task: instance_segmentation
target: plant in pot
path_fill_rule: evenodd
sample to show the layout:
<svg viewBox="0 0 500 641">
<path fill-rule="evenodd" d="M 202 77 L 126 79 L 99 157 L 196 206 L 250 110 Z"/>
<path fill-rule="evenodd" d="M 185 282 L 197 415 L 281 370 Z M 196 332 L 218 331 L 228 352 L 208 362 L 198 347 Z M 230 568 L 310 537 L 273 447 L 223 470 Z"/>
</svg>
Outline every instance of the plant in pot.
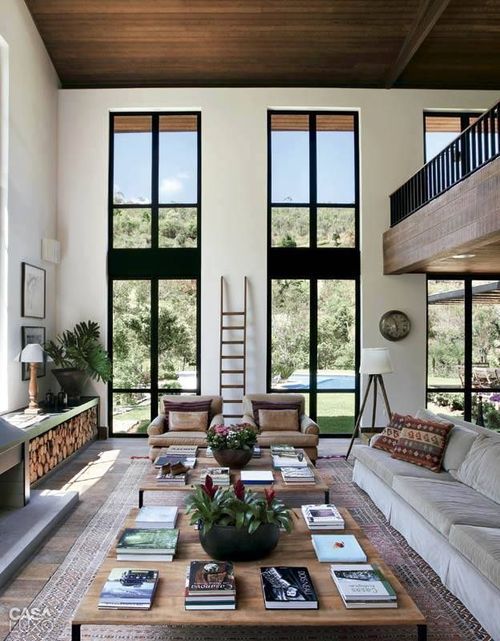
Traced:
<svg viewBox="0 0 500 641">
<path fill-rule="evenodd" d="M 79 400 L 84 386 L 89 378 L 97 381 L 108 382 L 111 378 L 112 368 L 110 359 L 100 341 L 100 332 L 99 323 L 92 321 L 77 323 L 72 330 L 67 330 L 56 337 L 54 341 L 48 341 L 45 345 L 45 350 L 53 360 L 56 367 L 52 371 L 61 387 L 68 396 L 68 400 L 74 402 Z"/>
<path fill-rule="evenodd" d="M 219 464 L 234 469 L 242 469 L 252 458 L 254 446 L 257 440 L 258 430 L 248 423 L 243 423 L 238 425 L 216 425 L 209 428 L 207 432 L 207 442 L 213 452 L 214 457 Z"/>
<path fill-rule="evenodd" d="M 191 514 L 191 524 L 199 524 L 200 544 L 210 557 L 219 560 L 244 561 L 257 560 L 265 557 L 275 548 L 278 542 L 281 528 L 288 532 L 292 530 L 292 518 L 290 510 L 276 497 L 274 490 L 265 488 L 265 495 L 255 493 L 246 489 L 240 479 L 233 487 L 223 488 L 214 485 L 211 476 L 207 475 L 204 483 L 196 487 L 186 500 L 187 514 Z"/>
</svg>

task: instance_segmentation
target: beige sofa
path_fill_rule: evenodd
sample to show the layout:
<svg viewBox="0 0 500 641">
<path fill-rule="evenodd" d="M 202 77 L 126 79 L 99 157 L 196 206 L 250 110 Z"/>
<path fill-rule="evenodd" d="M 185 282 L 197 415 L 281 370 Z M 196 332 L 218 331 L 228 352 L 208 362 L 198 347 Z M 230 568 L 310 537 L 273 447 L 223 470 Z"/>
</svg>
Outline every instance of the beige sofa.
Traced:
<svg viewBox="0 0 500 641">
<path fill-rule="evenodd" d="M 303 395 L 299 394 L 294 394 L 270 393 L 268 394 L 253 394 L 245 395 L 243 401 L 243 416 L 242 421 L 255 426 L 255 422 L 253 414 L 252 401 L 266 401 L 275 403 L 300 402 L 299 417 L 299 431 L 283 430 L 261 431 L 258 438 L 258 444 L 262 447 L 269 447 L 272 445 L 284 443 L 304 449 L 312 462 L 316 461 L 318 455 L 319 429 L 318 425 L 304 413 L 305 409 L 305 400 Z"/>
<path fill-rule="evenodd" d="M 165 431 L 164 399 L 185 403 L 196 402 L 206 400 L 211 400 L 210 411 L 209 426 L 220 424 L 224 422 L 222 411 L 222 397 L 218 396 L 193 396 L 165 395 L 160 399 L 159 408 L 160 414 L 149 426 L 147 432 L 149 436 L 148 441 L 150 448 L 149 454 L 152 461 L 156 459 L 161 449 L 173 445 L 191 445 L 206 446 L 206 431 Z"/>
<path fill-rule="evenodd" d="M 353 479 L 372 499 L 389 521 L 436 572 L 445 586 L 460 599 L 496 641 L 500 640 L 500 434 L 452 417 L 432 414 L 426 410 L 420 410 L 416 417 L 452 421 L 454 426 L 450 433 L 443 461 L 443 471 L 436 473 L 409 463 L 391 458 L 390 453 L 365 445 L 358 444 L 352 449 L 355 458 Z"/>
</svg>

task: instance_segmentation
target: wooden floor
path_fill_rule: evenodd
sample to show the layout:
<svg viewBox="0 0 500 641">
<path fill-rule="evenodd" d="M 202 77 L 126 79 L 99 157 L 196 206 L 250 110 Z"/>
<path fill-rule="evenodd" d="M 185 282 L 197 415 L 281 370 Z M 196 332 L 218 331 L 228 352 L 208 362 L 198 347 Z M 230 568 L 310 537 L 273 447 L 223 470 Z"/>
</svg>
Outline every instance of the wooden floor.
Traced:
<svg viewBox="0 0 500 641">
<path fill-rule="evenodd" d="M 95 441 L 39 485 L 37 489 L 77 490 L 80 495 L 80 502 L 67 520 L 49 537 L 38 551 L 0 595 L 0 640 L 3 641 L 9 632 L 9 612 L 11 608 L 22 608 L 28 606 L 56 570 L 79 535 L 113 489 L 123 475 L 129 463 L 131 456 L 147 456 L 148 450 L 146 439 L 115 438 L 104 441 Z M 319 456 L 326 456 L 336 454 L 345 454 L 349 443 L 349 439 L 325 439 L 320 443 Z"/>
</svg>

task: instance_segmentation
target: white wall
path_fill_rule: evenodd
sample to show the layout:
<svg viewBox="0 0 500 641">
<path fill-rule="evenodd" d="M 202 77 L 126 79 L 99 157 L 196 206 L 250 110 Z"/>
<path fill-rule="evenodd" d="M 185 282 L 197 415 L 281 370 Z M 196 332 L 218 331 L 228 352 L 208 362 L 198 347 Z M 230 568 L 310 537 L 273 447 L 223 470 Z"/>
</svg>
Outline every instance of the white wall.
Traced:
<svg viewBox="0 0 500 641">
<path fill-rule="evenodd" d="M 244 274 L 251 282 L 248 378 L 248 392 L 265 391 L 266 351 L 266 230 L 267 176 L 266 113 L 268 108 L 299 108 L 359 109 L 361 156 L 362 346 L 390 346 L 396 373 L 387 377 L 388 392 L 394 411 L 411 412 L 425 403 L 425 277 L 420 275 L 383 277 L 382 232 L 389 227 L 389 195 L 423 164 L 423 110 L 428 108 L 453 109 L 487 108 L 498 98 L 494 92 L 468 92 L 392 90 L 288 89 L 138 89 L 130 90 L 62 90 L 59 94 L 59 236 L 63 244 L 63 258 L 58 281 L 58 330 L 88 317 L 99 321 L 105 331 L 107 319 L 106 255 L 107 237 L 108 115 L 110 110 L 172 110 L 193 109 L 202 111 L 202 393 L 218 392 L 219 278 L 225 275 L 235 296 L 241 293 Z M 378 333 L 378 321 L 383 312 L 395 307 L 407 312 L 414 328 L 408 338 L 396 344 L 386 342 Z"/>
<path fill-rule="evenodd" d="M 58 79 L 26 6 L 22 0 L 3 0 L 0 4 L 0 26 L 1 84 L 0 122 L 4 122 L 0 140 L 5 155 L 0 156 L 2 180 L 0 202 L 2 219 L 1 258 L 1 351 L 0 410 L 13 409 L 27 405 L 28 383 L 21 381 L 21 365 L 12 361 L 21 348 L 21 325 L 46 326 L 48 335 L 52 335 L 55 329 L 55 276 L 54 267 L 41 261 L 41 238 L 55 236 L 56 230 L 57 131 Z M 47 270 L 47 285 L 46 316 L 45 320 L 21 318 L 21 264 L 24 260 Z M 39 379 L 41 397 L 48 383 L 55 387 L 50 375 Z"/>
</svg>

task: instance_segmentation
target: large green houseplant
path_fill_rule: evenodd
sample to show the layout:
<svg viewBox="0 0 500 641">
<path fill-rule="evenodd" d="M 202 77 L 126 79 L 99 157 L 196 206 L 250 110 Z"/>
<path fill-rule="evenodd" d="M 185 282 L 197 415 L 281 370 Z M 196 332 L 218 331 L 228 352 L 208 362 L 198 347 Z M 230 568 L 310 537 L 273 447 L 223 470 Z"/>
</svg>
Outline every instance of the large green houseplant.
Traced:
<svg viewBox="0 0 500 641">
<path fill-rule="evenodd" d="M 67 330 L 56 337 L 54 341 L 48 341 L 45 345 L 45 350 L 53 360 L 56 367 L 52 371 L 62 388 L 67 393 L 69 401 L 75 401 L 79 400 L 83 387 L 89 378 L 98 381 L 106 382 L 111 379 L 112 369 L 111 362 L 106 351 L 100 341 L 100 332 L 99 323 L 92 321 L 76 323 L 74 330 Z"/>
</svg>

